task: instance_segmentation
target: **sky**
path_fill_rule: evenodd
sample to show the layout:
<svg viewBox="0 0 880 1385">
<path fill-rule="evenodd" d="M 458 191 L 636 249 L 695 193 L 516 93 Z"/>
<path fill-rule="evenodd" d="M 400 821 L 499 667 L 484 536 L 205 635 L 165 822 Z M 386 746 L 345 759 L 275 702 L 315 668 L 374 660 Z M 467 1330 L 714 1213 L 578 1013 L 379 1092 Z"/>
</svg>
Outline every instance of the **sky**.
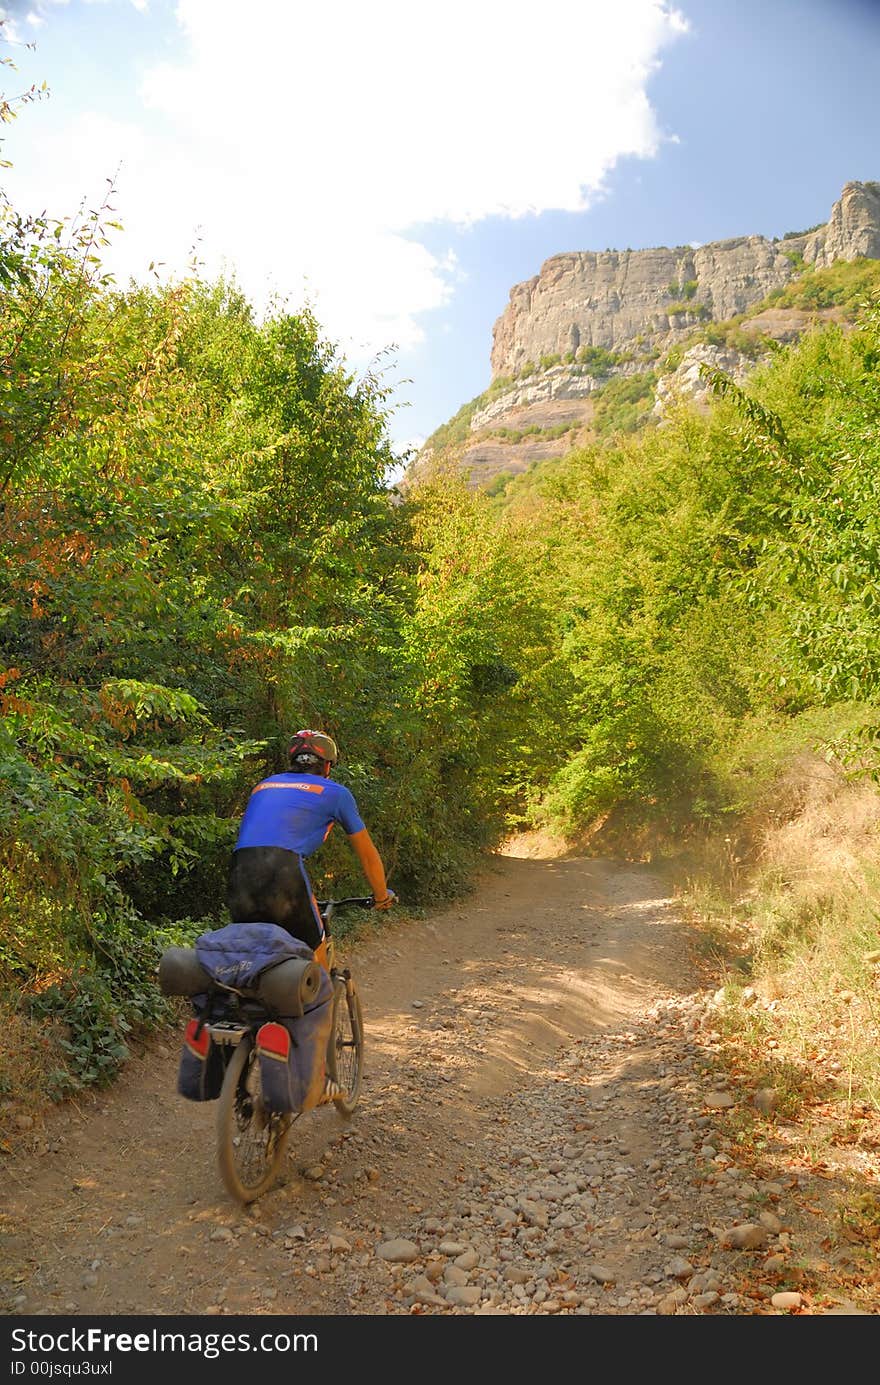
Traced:
<svg viewBox="0 0 880 1385">
<path fill-rule="evenodd" d="M 232 274 L 260 312 L 280 301 L 293 311 L 307 303 L 353 372 L 377 371 L 391 390 L 390 436 L 401 457 L 489 384 L 492 330 L 513 285 L 538 273 L 545 258 L 565 251 L 697 243 L 739 234 L 780 235 L 825 221 L 845 181 L 880 179 L 880 0 L 511 0 L 338 0 L 332 5 L 272 0 L 0 0 L 0 50 L 18 69 L 0 73 L 7 96 L 46 81 L 49 93 L 3 128 L 3 187 L 18 210 L 61 216 L 100 202 L 112 179 L 114 207 L 124 227 L 105 254 L 118 281 L 183 275 L 195 254 L 204 275 Z"/>
</svg>

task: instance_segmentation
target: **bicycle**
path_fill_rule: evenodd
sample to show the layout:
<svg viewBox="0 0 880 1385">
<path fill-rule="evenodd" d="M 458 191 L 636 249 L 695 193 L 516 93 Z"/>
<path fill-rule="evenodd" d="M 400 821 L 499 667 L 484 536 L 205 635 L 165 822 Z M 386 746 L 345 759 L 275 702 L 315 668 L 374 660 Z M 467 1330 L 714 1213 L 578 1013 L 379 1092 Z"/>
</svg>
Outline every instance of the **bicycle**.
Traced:
<svg viewBox="0 0 880 1385">
<path fill-rule="evenodd" d="M 255 1039 L 261 1025 L 276 1018 L 278 1011 L 252 993 L 209 985 L 209 1016 L 204 1025 L 223 1073 L 219 1093 L 216 1126 L 218 1168 L 226 1191 L 242 1203 L 250 1203 L 268 1191 L 279 1175 L 287 1149 L 291 1128 L 302 1113 L 270 1111 L 262 1100 L 261 1065 Z M 363 1070 L 364 1030 L 361 1002 L 349 968 L 338 968 L 328 926 L 337 909 L 356 906 L 372 909 L 375 900 L 370 896 L 318 902 L 327 935 L 329 975 L 333 985 L 331 1020 L 326 1055 L 329 1098 L 343 1117 L 350 1117 L 359 1104 Z"/>
<path fill-rule="evenodd" d="M 329 932 L 329 925 L 336 908 L 355 906 L 369 908 L 374 907 L 374 898 L 370 896 L 318 902 L 327 935 L 331 979 L 334 983 L 333 1009 L 327 1057 L 328 1076 L 340 1090 L 332 1099 L 337 1111 L 350 1118 L 359 1103 L 363 1066 L 364 1036 L 362 1009 L 359 996 L 349 968 L 338 969 L 335 964 L 335 946 Z M 350 1058 L 344 1060 L 345 1050 L 351 1050 Z"/>
</svg>

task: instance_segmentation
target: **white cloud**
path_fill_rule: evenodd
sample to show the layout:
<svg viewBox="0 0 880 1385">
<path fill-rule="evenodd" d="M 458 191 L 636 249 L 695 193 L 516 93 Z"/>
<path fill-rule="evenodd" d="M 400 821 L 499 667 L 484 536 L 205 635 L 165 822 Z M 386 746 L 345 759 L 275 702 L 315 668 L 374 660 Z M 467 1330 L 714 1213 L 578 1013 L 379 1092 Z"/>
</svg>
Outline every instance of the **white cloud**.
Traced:
<svg viewBox="0 0 880 1385">
<path fill-rule="evenodd" d="M 48 206 L 97 188 L 121 161 L 118 208 L 127 230 L 114 253 L 118 266 L 141 275 L 150 259 L 181 267 L 201 226 L 200 253 L 209 270 L 233 265 L 245 290 L 260 300 L 273 290 L 298 302 L 307 294 L 327 331 L 357 357 L 388 344 L 412 345 L 421 337 L 420 315 L 447 302 L 462 277 L 453 260 L 418 243 L 420 223 L 474 224 L 490 216 L 517 217 L 549 210 L 582 211 L 601 191 L 607 174 L 622 156 L 652 157 L 663 139 L 645 89 L 663 48 L 687 27 L 683 17 L 659 0 L 523 0 L 451 0 L 438 8 L 407 0 L 338 0 L 332 7 L 276 0 L 181 0 L 175 14 L 181 37 L 174 58 L 146 71 L 135 118 L 110 111 L 85 111 L 44 135 L 39 168 L 25 179 Z"/>
</svg>

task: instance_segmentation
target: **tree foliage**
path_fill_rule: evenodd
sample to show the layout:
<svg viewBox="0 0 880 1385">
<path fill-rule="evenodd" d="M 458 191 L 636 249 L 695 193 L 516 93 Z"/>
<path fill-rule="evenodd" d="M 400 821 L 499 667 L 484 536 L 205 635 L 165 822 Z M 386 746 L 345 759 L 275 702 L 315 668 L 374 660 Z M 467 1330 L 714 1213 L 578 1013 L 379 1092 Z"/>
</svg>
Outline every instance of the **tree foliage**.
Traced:
<svg viewBox="0 0 880 1385">
<path fill-rule="evenodd" d="M 853 329 L 819 326 L 794 346 L 780 350 L 741 387 L 721 372 L 706 370 L 717 399 L 707 415 L 683 406 L 666 426 L 574 453 L 511 482 L 503 497 L 506 520 L 528 522 L 537 580 L 556 595 L 560 647 L 536 682 L 567 736 L 563 764 L 531 786 L 533 798 L 555 822 L 576 834 L 608 809 L 628 802 L 669 815 L 716 812 L 726 800 L 720 767 L 751 723 L 782 724 L 824 707 L 861 705 L 865 724 L 873 724 L 880 679 L 876 616 L 880 585 L 877 509 L 880 468 L 880 307 L 876 298 L 865 302 Z"/>
<path fill-rule="evenodd" d="M 341 775 L 354 790 L 399 891 L 413 902 L 460 889 L 475 851 L 499 833 L 505 789 L 491 754 L 509 735 L 503 707 L 519 675 L 511 650 L 520 602 L 504 548 L 465 497 L 456 502 L 461 550 L 451 579 L 442 545 L 426 519 L 437 499 L 405 504 L 388 486 L 387 392 L 379 377 L 354 378 L 308 311 L 277 309 L 260 322 L 234 283 L 190 280 L 165 286 L 117 288 L 101 269 L 100 247 L 113 227 L 104 207 L 71 224 L 19 218 L 7 207 L 0 258 L 0 745 L 5 791 L 0 802 L 0 871 L 5 929 L 0 974 L 5 993 L 71 1025 L 70 1051 L 54 1078 L 57 1089 L 104 1078 L 124 1052 L 126 1031 L 162 1011 L 152 978 L 161 944 L 223 917 L 227 863 L 241 810 L 254 781 L 286 764 L 286 737 L 301 724 L 324 726 L 344 748 Z M 362 889 L 348 848 L 334 842 L 322 856 L 318 888 Z"/>
</svg>

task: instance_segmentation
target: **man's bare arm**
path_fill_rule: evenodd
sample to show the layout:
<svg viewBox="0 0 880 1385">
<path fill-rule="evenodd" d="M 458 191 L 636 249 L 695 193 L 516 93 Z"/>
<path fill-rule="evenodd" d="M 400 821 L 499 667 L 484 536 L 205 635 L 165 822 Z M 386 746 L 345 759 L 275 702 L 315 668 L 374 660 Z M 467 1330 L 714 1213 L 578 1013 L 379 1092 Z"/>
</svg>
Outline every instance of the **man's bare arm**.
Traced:
<svg viewBox="0 0 880 1385">
<path fill-rule="evenodd" d="M 358 857 L 365 876 L 370 886 L 377 907 L 387 907 L 394 897 L 388 889 L 383 863 L 366 828 L 349 836 L 350 841 Z"/>
</svg>

